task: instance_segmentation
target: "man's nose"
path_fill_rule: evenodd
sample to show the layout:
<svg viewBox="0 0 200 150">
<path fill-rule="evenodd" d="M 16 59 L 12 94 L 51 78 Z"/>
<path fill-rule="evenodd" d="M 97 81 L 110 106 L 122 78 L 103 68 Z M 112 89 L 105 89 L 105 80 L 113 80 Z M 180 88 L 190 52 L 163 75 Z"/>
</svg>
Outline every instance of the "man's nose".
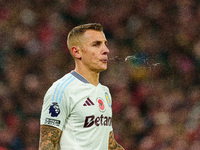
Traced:
<svg viewBox="0 0 200 150">
<path fill-rule="evenodd" d="M 105 45 L 103 50 L 103 54 L 108 54 L 109 52 L 109 50 L 107 46 Z"/>
</svg>

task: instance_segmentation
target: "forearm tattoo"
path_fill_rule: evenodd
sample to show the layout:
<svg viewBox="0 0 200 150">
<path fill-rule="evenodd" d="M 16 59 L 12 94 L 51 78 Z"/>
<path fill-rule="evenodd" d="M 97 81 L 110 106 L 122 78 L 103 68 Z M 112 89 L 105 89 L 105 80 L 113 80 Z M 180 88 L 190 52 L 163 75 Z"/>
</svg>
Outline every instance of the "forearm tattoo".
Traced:
<svg viewBox="0 0 200 150">
<path fill-rule="evenodd" d="M 57 150 L 59 146 L 59 143 L 61 134 L 61 130 L 60 130 L 57 128 L 50 126 L 45 125 L 41 125 L 40 138 L 40 143 L 39 150 Z"/>
<path fill-rule="evenodd" d="M 124 148 L 119 144 L 115 141 L 113 131 L 111 131 L 109 135 L 109 143 L 108 150 L 124 150 Z"/>
</svg>

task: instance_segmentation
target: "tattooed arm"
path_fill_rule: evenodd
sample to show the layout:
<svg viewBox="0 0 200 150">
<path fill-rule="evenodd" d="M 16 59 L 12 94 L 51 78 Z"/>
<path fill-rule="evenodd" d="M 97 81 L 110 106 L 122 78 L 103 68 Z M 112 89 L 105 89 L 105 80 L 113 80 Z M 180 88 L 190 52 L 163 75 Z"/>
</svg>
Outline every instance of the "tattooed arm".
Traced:
<svg viewBox="0 0 200 150">
<path fill-rule="evenodd" d="M 45 125 L 41 125 L 40 130 L 40 139 L 39 150 L 58 150 L 59 146 L 60 139 L 62 131 L 57 128 L 51 126 Z"/>
<path fill-rule="evenodd" d="M 126 150 L 124 148 L 115 141 L 113 131 L 111 131 L 109 135 L 109 143 L 108 150 Z"/>
</svg>

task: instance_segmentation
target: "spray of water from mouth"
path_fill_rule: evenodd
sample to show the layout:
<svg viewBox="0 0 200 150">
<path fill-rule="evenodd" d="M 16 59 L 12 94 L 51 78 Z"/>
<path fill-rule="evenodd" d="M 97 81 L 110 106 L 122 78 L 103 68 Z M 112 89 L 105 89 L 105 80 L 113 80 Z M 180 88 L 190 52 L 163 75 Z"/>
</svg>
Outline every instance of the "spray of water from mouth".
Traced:
<svg viewBox="0 0 200 150">
<path fill-rule="evenodd" d="M 133 61 L 131 62 L 135 61 L 138 62 L 136 61 L 141 62 L 139 63 L 143 66 L 149 67 L 150 68 L 155 67 L 161 64 L 162 63 L 158 62 L 150 63 L 150 59 L 145 57 L 138 57 L 135 55 L 129 55 L 131 56 L 126 56 L 125 59 L 117 56 L 111 57 L 110 56 L 109 61 L 116 61 L 124 63 L 129 61 Z"/>
<path fill-rule="evenodd" d="M 132 55 L 133 56 L 127 56 L 125 59 L 125 61 L 135 59 L 137 59 L 136 56 Z"/>
<path fill-rule="evenodd" d="M 123 59 L 117 56 L 115 56 L 108 59 L 111 61 L 125 61 Z"/>
</svg>

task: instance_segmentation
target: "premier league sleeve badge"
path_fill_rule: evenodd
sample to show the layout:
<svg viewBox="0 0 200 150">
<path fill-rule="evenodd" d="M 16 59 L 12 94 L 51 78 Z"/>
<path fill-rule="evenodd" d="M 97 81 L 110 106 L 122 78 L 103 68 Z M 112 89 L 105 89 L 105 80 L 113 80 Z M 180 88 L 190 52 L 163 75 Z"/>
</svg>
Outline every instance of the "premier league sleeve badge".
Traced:
<svg viewBox="0 0 200 150">
<path fill-rule="evenodd" d="M 51 114 L 51 117 L 56 117 L 60 114 L 60 110 L 59 106 L 57 102 L 53 102 L 49 109 L 49 114 Z"/>
</svg>

